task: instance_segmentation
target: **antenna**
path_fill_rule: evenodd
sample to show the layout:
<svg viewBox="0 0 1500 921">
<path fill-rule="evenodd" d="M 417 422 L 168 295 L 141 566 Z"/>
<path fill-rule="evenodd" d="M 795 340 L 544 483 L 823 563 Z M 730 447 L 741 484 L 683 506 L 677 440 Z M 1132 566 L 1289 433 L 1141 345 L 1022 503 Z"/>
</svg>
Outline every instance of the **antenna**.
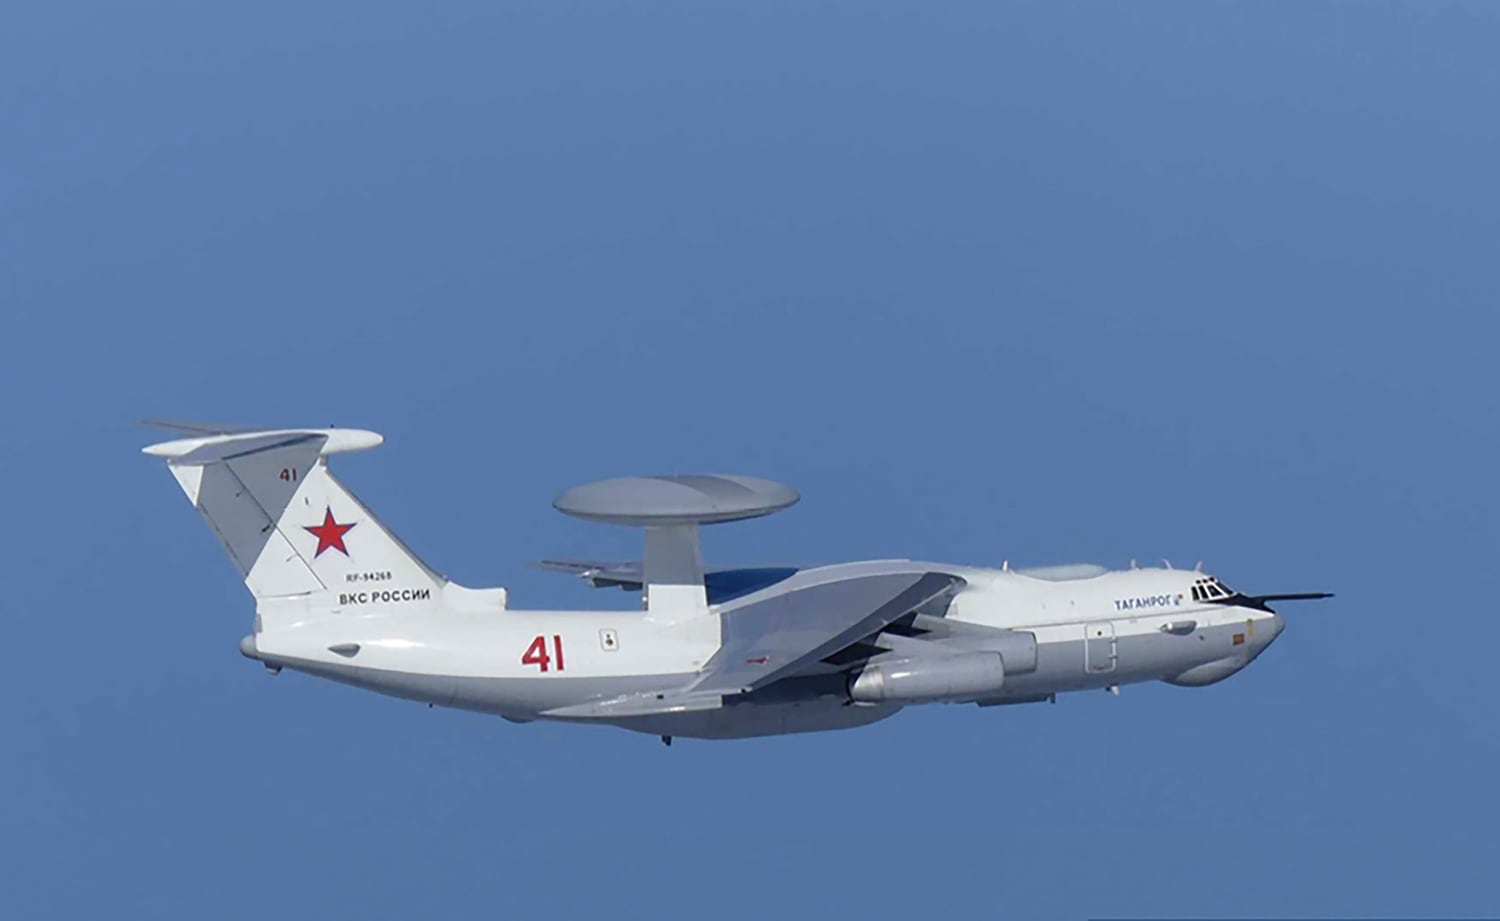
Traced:
<svg viewBox="0 0 1500 921">
<path fill-rule="evenodd" d="M 1169 559 L 1163 558 L 1163 562 L 1167 570 L 1173 570 L 1174 567 Z"/>
<path fill-rule="evenodd" d="M 800 497 L 794 489 L 779 483 L 748 477 L 717 475 L 622 477 L 575 487 L 558 496 L 552 504 L 560 511 L 585 520 L 642 527 L 645 532 L 645 551 L 642 564 L 642 585 L 648 619 L 674 624 L 707 613 L 708 605 L 700 547 L 700 526 L 765 516 L 795 504 Z"/>
</svg>

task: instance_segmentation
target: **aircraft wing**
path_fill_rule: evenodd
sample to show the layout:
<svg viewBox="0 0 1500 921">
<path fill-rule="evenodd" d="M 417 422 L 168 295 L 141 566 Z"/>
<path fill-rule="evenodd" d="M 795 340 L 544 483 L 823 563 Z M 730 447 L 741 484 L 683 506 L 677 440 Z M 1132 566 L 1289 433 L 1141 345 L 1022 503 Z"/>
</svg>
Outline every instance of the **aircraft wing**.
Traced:
<svg viewBox="0 0 1500 921">
<path fill-rule="evenodd" d="M 782 679 L 816 669 L 821 660 L 942 599 L 965 584 L 961 578 L 911 561 L 879 561 L 835 565 L 796 572 L 780 581 L 722 606 L 722 646 L 689 686 L 650 693 L 640 693 L 548 710 L 544 715 L 559 718 L 593 719 L 649 716 L 720 708 L 725 697 L 748 693 Z"/>
<path fill-rule="evenodd" d="M 687 690 L 690 695 L 748 693 L 783 678 L 790 677 L 957 589 L 964 583 L 960 577 L 906 561 L 883 561 L 830 566 L 799 572 L 773 586 L 725 605 L 722 609 L 722 646 L 705 665 L 699 679 Z"/>
<path fill-rule="evenodd" d="M 785 580 L 799 571 L 797 566 L 756 566 L 742 567 L 709 568 L 704 570 L 704 585 L 708 602 L 715 605 L 724 603 Z M 531 564 L 537 568 L 574 575 L 589 583 L 594 588 L 615 587 L 625 590 L 642 590 L 644 586 L 644 567 L 640 561 L 604 561 L 581 559 L 544 559 Z"/>
<path fill-rule="evenodd" d="M 594 587 L 618 587 L 624 589 L 641 589 L 643 585 L 643 565 L 638 561 L 607 561 L 576 559 L 543 559 L 531 564 L 537 568 L 574 575 L 589 582 Z"/>
</svg>

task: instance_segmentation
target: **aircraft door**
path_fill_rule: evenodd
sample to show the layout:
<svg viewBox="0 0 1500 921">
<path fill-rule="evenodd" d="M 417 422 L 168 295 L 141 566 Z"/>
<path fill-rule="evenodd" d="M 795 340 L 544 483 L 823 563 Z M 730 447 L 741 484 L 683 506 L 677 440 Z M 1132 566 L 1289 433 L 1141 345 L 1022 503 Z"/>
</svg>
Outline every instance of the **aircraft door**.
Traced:
<svg viewBox="0 0 1500 921">
<path fill-rule="evenodd" d="M 1085 671 L 1091 674 L 1112 672 L 1116 666 L 1117 651 L 1114 624 L 1108 621 L 1084 624 L 1085 638 Z"/>
</svg>

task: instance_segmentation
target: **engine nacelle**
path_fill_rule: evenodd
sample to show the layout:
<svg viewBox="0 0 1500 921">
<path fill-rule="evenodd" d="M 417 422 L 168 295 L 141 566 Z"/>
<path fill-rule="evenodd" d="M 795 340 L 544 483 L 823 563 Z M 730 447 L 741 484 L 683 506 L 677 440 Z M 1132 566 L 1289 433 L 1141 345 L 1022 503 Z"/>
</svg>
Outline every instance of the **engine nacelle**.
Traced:
<svg viewBox="0 0 1500 921">
<path fill-rule="evenodd" d="M 974 652 L 941 657 L 937 656 L 886 662 L 867 667 L 850 683 L 849 694 L 854 701 L 864 703 L 912 703 L 973 700 L 993 696 L 1003 688 L 1006 668 L 1000 654 L 993 652 Z"/>
</svg>

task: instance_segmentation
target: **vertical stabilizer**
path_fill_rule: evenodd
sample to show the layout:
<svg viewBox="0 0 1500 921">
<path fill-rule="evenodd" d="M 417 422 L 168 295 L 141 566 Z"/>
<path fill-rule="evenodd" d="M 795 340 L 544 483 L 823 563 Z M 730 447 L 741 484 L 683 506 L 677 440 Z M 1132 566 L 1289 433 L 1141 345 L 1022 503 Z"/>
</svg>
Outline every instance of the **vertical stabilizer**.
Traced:
<svg viewBox="0 0 1500 921">
<path fill-rule="evenodd" d="M 210 526 L 262 608 L 294 608 L 307 614 L 333 610 L 436 604 L 447 581 L 430 570 L 383 525 L 329 470 L 326 455 L 372 447 L 382 442 L 378 434 L 353 430 L 330 429 L 235 433 L 195 438 L 149 446 L 145 453 L 166 458 L 174 477 Z"/>
</svg>

